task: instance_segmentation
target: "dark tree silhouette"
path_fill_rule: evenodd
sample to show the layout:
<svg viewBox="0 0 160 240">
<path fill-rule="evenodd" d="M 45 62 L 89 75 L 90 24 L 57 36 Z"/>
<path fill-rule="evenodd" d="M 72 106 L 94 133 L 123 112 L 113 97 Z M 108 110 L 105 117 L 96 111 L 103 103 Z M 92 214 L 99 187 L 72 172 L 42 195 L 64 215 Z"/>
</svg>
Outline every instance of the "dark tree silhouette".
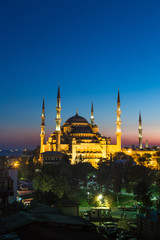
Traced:
<svg viewBox="0 0 160 240">
<path fill-rule="evenodd" d="M 151 206 L 151 193 L 149 187 L 149 183 L 145 180 L 141 179 L 143 180 L 138 181 L 135 186 L 134 188 L 134 192 L 135 198 L 136 200 L 142 202 L 143 204 L 143 206 L 148 207 L 146 206 Z"/>
</svg>

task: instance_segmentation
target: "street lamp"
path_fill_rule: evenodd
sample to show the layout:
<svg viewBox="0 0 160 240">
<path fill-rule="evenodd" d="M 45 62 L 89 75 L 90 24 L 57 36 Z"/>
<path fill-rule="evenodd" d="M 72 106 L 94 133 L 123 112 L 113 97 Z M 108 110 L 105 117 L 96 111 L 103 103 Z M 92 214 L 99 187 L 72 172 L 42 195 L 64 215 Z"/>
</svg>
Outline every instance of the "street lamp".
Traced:
<svg viewBox="0 0 160 240">
<path fill-rule="evenodd" d="M 98 197 L 99 202 L 103 197 L 102 194 L 99 194 Z"/>
<path fill-rule="evenodd" d="M 19 165 L 18 161 L 17 160 L 16 163 L 15 161 L 13 165 L 16 169 Z"/>
<path fill-rule="evenodd" d="M 89 196 L 90 192 L 87 192 L 87 196 L 88 206 L 89 204 Z"/>
</svg>

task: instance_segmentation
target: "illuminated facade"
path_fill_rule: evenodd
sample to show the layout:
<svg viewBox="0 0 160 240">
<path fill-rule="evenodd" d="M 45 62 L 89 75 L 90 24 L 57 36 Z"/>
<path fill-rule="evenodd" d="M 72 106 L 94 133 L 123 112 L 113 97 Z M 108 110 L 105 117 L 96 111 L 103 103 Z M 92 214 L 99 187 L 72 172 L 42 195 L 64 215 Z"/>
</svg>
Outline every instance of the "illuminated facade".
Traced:
<svg viewBox="0 0 160 240">
<path fill-rule="evenodd" d="M 118 90 L 117 109 L 117 122 L 116 120 L 117 129 L 116 133 L 117 139 L 117 145 L 111 145 L 111 138 L 102 136 L 99 132 L 98 125 L 94 124 L 94 120 L 93 101 L 91 107 L 91 112 L 90 123 L 84 118 L 76 113 L 75 116 L 70 117 L 61 127 L 61 105 L 60 88 L 58 87 L 57 101 L 56 110 L 56 128 L 54 132 L 53 132 L 45 143 L 45 110 L 44 101 L 43 99 L 41 122 L 41 135 L 40 133 L 41 140 L 40 155 L 40 159 L 43 163 L 43 153 L 48 152 L 54 153 L 55 152 L 61 152 L 69 155 L 72 165 L 80 161 L 86 162 L 90 162 L 94 166 L 96 166 L 99 160 L 102 159 L 109 158 L 111 154 L 116 152 L 121 151 L 121 121 L 120 117 L 121 113 L 120 106 L 120 95 Z"/>
</svg>

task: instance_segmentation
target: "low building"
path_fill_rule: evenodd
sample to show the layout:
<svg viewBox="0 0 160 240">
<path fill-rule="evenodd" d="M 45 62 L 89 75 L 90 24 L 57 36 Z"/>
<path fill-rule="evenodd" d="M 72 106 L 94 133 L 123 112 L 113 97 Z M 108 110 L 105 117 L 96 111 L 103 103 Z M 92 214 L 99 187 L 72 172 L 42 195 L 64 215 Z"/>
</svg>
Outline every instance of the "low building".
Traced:
<svg viewBox="0 0 160 240">
<path fill-rule="evenodd" d="M 33 196 L 34 188 L 33 190 L 32 182 L 31 182 L 28 180 L 22 180 L 24 181 L 19 181 L 19 185 L 17 191 L 17 199 L 18 201 L 22 201 L 25 205 L 27 204 L 31 204 L 29 203 L 34 199 Z"/>
<path fill-rule="evenodd" d="M 9 176 L 8 171 L 9 170 L 4 170 L 0 170 L 0 208 L 2 209 L 7 208 L 9 202 L 9 198 L 10 196 L 14 196 L 13 185 L 13 181 L 11 177 Z"/>
<path fill-rule="evenodd" d="M 111 211 L 109 207 L 94 207 L 90 209 L 89 215 L 91 220 L 100 220 L 105 219 L 103 220 L 110 218 L 111 218 L 111 214 L 110 213 Z"/>
<path fill-rule="evenodd" d="M 55 165 L 59 164 L 64 158 L 65 158 L 66 154 L 56 151 L 49 151 L 42 153 L 41 156 L 42 161 L 44 165 L 50 164 Z"/>
<path fill-rule="evenodd" d="M 9 233 L 16 235 L 17 239 L 25 240 L 32 239 L 36 240 L 45 239 L 61 239 L 80 240 L 84 239 L 101 240 L 107 239 L 97 232 L 97 226 L 90 222 L 80 217 L 72 216 L 68 216 L 58 213 L 57 209 L 46 206 L 42 204 L 38 204 L 37 206 L 33 208 L 33 213 L 25 212 L 21 211 L 6 217 L 0 219 L 0 234 Z M 1 234 L 1 238 L 5 239 L 7 237 Z"/>
<path fill-rule="evenodd" d="M 58 201 L 58 205 L 57 205 L 58 207 L 64 215 L 71 216 L 79 216 L 79 206 L 80 204 L 70 199 L 63 199 Z"/>
<path fill-rule="evenodd" d="M 13 169 L 8 169 L 8 173 L 11 178 L 13 181 L 13 196 L 9 196 L 9 203 L 12 203 L 16 201 L 17 197 L 17 169 L 15 169 L 11 168 Z"/>
</svg>

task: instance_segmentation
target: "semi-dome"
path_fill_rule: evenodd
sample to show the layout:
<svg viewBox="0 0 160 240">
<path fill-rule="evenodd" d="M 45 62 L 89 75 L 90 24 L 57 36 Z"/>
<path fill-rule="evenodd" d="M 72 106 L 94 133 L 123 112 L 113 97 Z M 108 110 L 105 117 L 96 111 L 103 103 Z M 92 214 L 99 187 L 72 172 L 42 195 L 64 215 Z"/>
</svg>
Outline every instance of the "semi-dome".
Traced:
<svg viewBox="0 0 160 240">
<path fill-rule="evenodd" d="M 88 121 L 84 118 L 78 115 L 78 113 L 76 113 L 76 115 L 69 118 L 66 122 L 67 123 L 88 123 Z"/>
</svg>

